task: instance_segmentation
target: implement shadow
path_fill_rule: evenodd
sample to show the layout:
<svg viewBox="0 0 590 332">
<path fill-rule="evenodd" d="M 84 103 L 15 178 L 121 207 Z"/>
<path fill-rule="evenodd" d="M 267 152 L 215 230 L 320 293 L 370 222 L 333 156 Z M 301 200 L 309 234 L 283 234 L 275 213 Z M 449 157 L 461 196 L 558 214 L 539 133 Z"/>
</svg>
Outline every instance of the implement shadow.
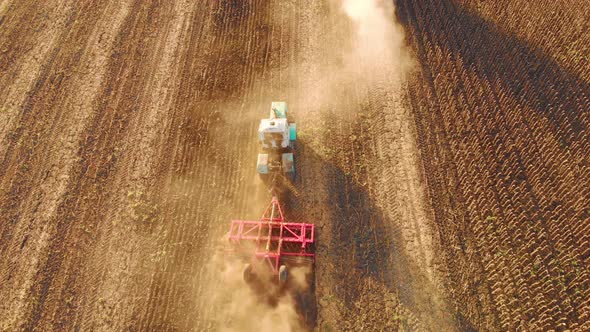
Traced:
<svg viewBox="0 0 590 332">
<path fill-rule="evenodd" d="M 426 73 L 430 71 L 425 49 L 437 47 L 452 56 L 455 64 L 462 63 L 462 70 L 473 71 L 485 81 L 498 82 L 511 97 L 521 105 L 526 105 L 548 119 L 565 144 L 569 144 L 573 141 L 583 141 L 587 125 L 582 118 L 587 109 L 590 96 L 590 85 L 576 74 L 565 69 L 538 47 L 531 46 L 525 41 L 499 30 L 494 23 L 487 21 L 450 0 L 434 1 L 418 1 L 394 0 L 397 9 L 397 19 L 409 31 L 414 31 L 421 64 Z"/>
<path fill-rule="evenodd" d="M 329 274 L 328 280 L 336 281 L 336 285 L 314 285 L 325 289 L 329 288 L 344 305 L 346 312 L 343 316 L 345 324 L 356 324 L 362 319 L 363 328 L 371 330 L 388 330 L 393 327 L 406 330 L 418 329 L 422 326 L 434 328 L 443 320 L 452 325 L 456 325 L 454 321 L 461 321 L 462 325 L 458 330 L 476 330 L 457 313 L 446 311 L 449 306 L 434 303 L 430 290 L 439 290 L 429 279 L 422 265 L 405 248 L 406 241 L 402 233 L 400 221 L 391 219 L 376 203 L 367 190 L 358 184 L 351 176 L 323 157 L 306 144 L 299 142 L 297 146 L 298 158 L 296 162 L 298 175 L 295 184 L 299 191 L 297 197 L 291 195 L 285 205 L 289 207 L 287 217 L 296 220 L 306 220 L 316 223 L 316 275 L 321 269 Z M 403 311 L 408 312 L 411 317 L 390 317 L 385 314 L 386 302 L 384 294 L 376 293 L 375 288 L 382 289 L 396 297 Z M 324 176 L 320 183 L 306 179 L 310 171 Z M 326 188 L 325 202 L 318 200 L 316 191 L 321 187 Z M 377 299 L 377 303 L 359 307 L 358 303 L 365 303 L 367 296 Z M 322 305 L 318 302 L 318 319 L 322 319 Z M 315 281 L 320 283 L 326 279 L 317 275 Z M 366 288 L 374 280 L 379 286 Z M 373 316 L 377 316 L 376 321 L 364 321 Z M 315 297 L 319 302 L 322 294 L 315 293 Z M 315 323 L 323 329 L 322 320 Z M 325 204 L 318 212 L 317 204 Z M 344 330 L 352 325 L 343 325 Z"/>
</svg>

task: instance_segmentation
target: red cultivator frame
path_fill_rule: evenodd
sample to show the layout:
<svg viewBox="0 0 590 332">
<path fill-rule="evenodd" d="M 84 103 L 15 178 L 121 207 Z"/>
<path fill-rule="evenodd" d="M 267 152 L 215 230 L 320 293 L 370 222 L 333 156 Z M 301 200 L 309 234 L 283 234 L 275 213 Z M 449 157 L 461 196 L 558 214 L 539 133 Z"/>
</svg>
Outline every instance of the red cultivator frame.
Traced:
<svg viewBox="0 0 590 332">
<path fill-rule="evenodd" d="M 254 245 L 253 261 L 262 265 L 267 265 L 275 275 L 279 273 L 279 268 L 284 258 L 289 256 L 314 258 L 312 251 L 312 245 L 314 241 L 314 225 L 306 223 L 289 223 L 284 221 L 283 212 L 277 198 L 273 197 L 271 203 L 266 210 L 259 221 L 232 220 L 229 235 L 229 242 L 235 245 L 239 245 L 243 242 L 248 242 Z"/>
</svg>

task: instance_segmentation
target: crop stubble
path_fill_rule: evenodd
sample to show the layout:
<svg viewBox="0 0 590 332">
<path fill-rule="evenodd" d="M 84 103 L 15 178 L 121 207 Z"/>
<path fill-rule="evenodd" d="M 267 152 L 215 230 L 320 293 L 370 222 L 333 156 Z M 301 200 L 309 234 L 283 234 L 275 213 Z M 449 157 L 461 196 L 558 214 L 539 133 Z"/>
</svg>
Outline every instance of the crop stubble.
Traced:
<svg viewBox="0 0 590 332">
<path fill-rule="evenodd" d="M 561 2 L 496 1 L 485 5 L 469 1 L 413 2 L 397 1 L 399 16 L 409 32 L 421 64 L 420 69 L 410 88 L 430 194 L 433 200 L 435 220 L 446 248 L 444 254 L 449 270 L 448 287 L 462 327 L 486 330 L 588 330 L 588 233 L 589 229 L 588 154 L 589 149 L 588 120 L 589 95 L 587 53 L 583 41 L 588 35 L 584 17 L 588 4 Z"/>
</svg>

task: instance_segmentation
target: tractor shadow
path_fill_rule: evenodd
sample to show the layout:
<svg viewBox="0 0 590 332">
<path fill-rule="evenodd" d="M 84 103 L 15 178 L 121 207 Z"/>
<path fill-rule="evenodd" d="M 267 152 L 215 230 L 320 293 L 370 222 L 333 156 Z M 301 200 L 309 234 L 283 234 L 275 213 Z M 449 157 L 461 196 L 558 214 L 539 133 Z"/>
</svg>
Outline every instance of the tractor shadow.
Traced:
<svg viewBox="0 0 590 332">
<path fill-rule="evenodd" d="M 289 207 L 286 213 L 290 220 L 312 222 L 316 224 L 316 275 L 312 279 L 312 305 L 306 309 L 311 313 L 307 325 L 311 328 L 320 324 L 322 306 L 318 303 L 320 294 L 315 293 L 318 286 L 324 290 L 329 288 L 342 302 L 349 311 L 343 319 L 348 320 L 360 319 L 360 315 L 377 307 L 354 309 L 367 293 L 367 289 L 363 287 L 369 279 L 376 281 L 381 289 L 386 289 L 397 296 L 399 304 L 410 312 L 414 317 L 423 318 L 433 314 L 432 319 L 435 323 L 440 310 L 433 307 L 424 307 L 424 303 L 431 303 L 429 290 L 437 289 L 429 280 L 423 266 L 404 248 L 406 242 L 401 229 L 400 221 L 391 219 L 378 207 L 368 191 L 331 162 L 325 159 L 304 143 L 298 141 L 296 167 L 298 174 L 294 182 L 299 194 L 286 197 L 285 206 Z M 462 324 L 458 329 L 464 331 L 475 330 L 459 313 L 450 312 L 444 314 L 449 319 Z M 326 277 L 318 274 L 326 273 L 330 274 L 328 280 L 337 281 L 337 284 L 319 285 Z M 412 329 L 400 319 L 399 328 Z M 325 188 L 326 195 L 316 193 L 319 188 Z M 385 327 L 377 325 L 365 327 L 379 329 Z M 324 179 L 318 179 L 314 173 L 323 175 Z"/>
<path fill-rule="evenodd" d="M 454 64 L 462 64 L 461 70 L 474 72 L 484 82 L 499 83 L 514 101 L 532 108 L 550 121 L 565 143 L 583 140 L 585 130 L 582 115 L 588 106 L 587 101 L 590 96 L 590 85 L 574 73 L 565 69 L 539 47 L 535 47 L 523 40 L 499 30 L 495 24 L 482 18 L 450 0 L 431 2 L 420 1 L 419 7 L 413 1 L 395 0 L 398 21 L 409 31 L 413 31 L 421 68 L 430 80 L 438 74 L 431 71 L 424 47 L 437 48 L 441 49 L 443 54 L 450 54 Z M 459 80 L 455 84 L 463 84 Z"/>
</svg>

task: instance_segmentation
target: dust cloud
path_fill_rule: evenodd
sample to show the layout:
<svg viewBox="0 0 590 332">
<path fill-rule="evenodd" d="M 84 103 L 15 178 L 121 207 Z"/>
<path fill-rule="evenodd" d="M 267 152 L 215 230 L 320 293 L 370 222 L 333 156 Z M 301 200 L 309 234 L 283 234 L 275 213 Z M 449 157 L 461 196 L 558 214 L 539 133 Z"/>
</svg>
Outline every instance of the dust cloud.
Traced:
<svg viewBox="0 0 590 332">
<path fill-rule="evenodd" d="M 404 76 L 416 64 L 405 42 L 404 28 L 396 22 L 394 5 L 391 1 L 377 0 L 329 0 L 328 19 L 324 19 L 327 14 L 320 9 L 314 12 L 313 20 L 323 20 L 322 25 L 312 24 L 308 25 L 310 45 L 304 45 L 305 62 L 299 63 L 296 72 L 300 73 L 302 83 L 298 92 L 302 97 L 297 108 L 300 115 L 304 112 L 311 118 L 315 118 L 326 109 L 338 109 L 338 113 L 353 109 L 348 105 L 353 95 L 358 100 L 366 100 L 377 91 L 397 91 L 404 81 Z"/>
<path fill-rule="evenodd" d="M 352 51 L 349 55 L 349 66 L 356 68 L 357 72 L 365 77 L 370 77 L 383 70 L 388 71 L 390 75 L 392 70 L 400 74 L 412 64 L 404 44 L 404 33 L 401 27 L 395 23 L 395 11 L 392 1 L 374 0 L 341 0 L 341 7 L 353 24 Z"/>
<path fill-rule="evenodd" d="M 245 109 L 256 108 L 257 111 L 243 112 L 246 116 L 224 119 L 233 125 L 249 125 L 254 130 L 259 119 L 265 116 L 271 100 L 286 100 L 284 96 L 306 96 L 293 102 L 298 121 L 312 117 L 311 112 L 324 110 L 328 104 L 333 107 L 340 101 L 344 102 L 343 95 L 365 93 L 373 87 L 382 86 L 390 88 L 392 83 L 402 82 L 403 73 L 412 66 L 412 61 L 404 45 L 404 34 L 402 28 L 395 23 L 393 5 L 390 1 L 370 0 L 329 0 L 330 13 L 344 30 L 336 29 L 327 34 L 334 33 L 331 46 L 322 45 L 325 31 L 310 24 L 307 28 L 310 35 L 303 34 L 303 38 L 308 38 L 309 43 L 303 46 L 304 62 L 292 64 L 297 67 L 291 71 L 296 73 L 301 84 L 290 86 L 278 96 L 272 93 L 262 106 L 257 102 L 241 106 Z M 253 252 L 245 249 L 242 255 L 217 254 L 208 272 L 216 276 L 207 301 L 215 330 L 231 332 L 236 331 L 306 331 L 302 317 L 297 311 L 297 301 L 289 294 L 283 294 L 270 304 L 267 297 L 245 283 L 242 277 L 247 255 Z M 254 180 L 247 186 L 256 194 L 249 198 L 252 216 L 262 214 L 261 204 L 268 204 L 263 184 Z M 308 268 L 290 268 L 289 279 L 293 287 L 303 292 L 310 286 L 308 278 L 312 271 Z M 252 91 L 264 91 L 261 87 L 269 83 L 260 79 L 254 80 Z M 278 292 L 276 284 L 266 283 L 264 293 L 273 294 Z M 249 179 L 247 175 L 254 170 L 248 165 L 242 178 Z M 357 88 L 360 83 L 367 87 L 362 93 Z M 322 10 L 318 8 L 316 19 L 321 20 Z M 245 144 L 244 149 L 248 150 L 250 146 Z M 277 72 L 272 77 L 280 76 Z"/>
<path fill-rule="evenodd" d="M 264 283 L 263 289 L 247 284 L 243 279 L 243 273 L 245 266 L 245 256 L 253 251 L 243 247 L 241 252 L 220 252 L 214 257 L 210 270 L 214 272 L 218 277 L 216 281 L 219 285 L 210 295 L 208 302 L 214 310 L 214 320 L 215 330 L 224 332 L 259 331 L 263 332 L 278 331 L 294 332 L 305 331 L 300 315 L 296 311 L 297 305 L 290 292 L 297 291 L 304 291 L 306 286 L 301 287 L 297 285 L 305 285 L 306 274 L 310 269 L 291 269 L 289 275 L 293 285 L 288 293 L 281 293 L 278 284 L 270 282 Z"/>
</svg>

